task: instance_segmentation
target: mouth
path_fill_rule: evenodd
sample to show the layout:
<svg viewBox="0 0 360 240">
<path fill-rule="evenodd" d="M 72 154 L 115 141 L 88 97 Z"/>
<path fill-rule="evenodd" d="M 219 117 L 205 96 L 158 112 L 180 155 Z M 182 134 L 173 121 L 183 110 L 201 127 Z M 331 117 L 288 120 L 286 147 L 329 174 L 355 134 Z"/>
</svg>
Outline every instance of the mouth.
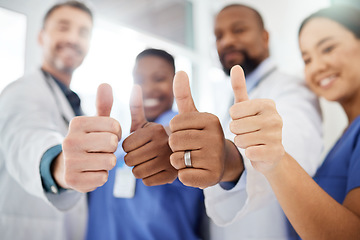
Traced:
<svg viewBox="0 0 360 240">
<path fill-rule="evenodd" d="M 61 45 L 57 47 L 57 50 L 62 52 L 64 54 L 68 55 L 72 55 L 81 56 L 82 55 L 82 51 L 77 47 L 75 46 L 65 45 Z"/>
<path fill-rule="evenodd" d="M 160 103 L 159 99 L 155 98 L 147 98 L 143 100 L 143 104 L 145 108 L 152 108 L 158 106 Z"/>
<path fill-rule="evenodd" d="M 243 58 L 243 54 L 239 51 L 228 51 L 230 52 L 225 52 L 223 55 L 223 59 L 225 62 L 229 62 L 238 61 L 239 58 Z"/>
<path fill-rule="evenodd" d="M 331 75 L 325 78 L 323 78 L 318 82 L 319 86 L 323 88 L 327 88 L 331 86 L 331 84 L 336 80 L 337 76 L 334 74 L 332 75 Z"/>
</svg>

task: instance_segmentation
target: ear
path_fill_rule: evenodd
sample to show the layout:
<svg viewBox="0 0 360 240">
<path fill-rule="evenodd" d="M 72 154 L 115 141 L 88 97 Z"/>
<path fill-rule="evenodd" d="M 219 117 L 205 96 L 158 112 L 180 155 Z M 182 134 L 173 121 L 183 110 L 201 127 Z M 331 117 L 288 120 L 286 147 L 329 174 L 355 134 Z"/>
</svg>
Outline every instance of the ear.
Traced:
<svg viewBox="0 0 360 240">
<path fill-rule="evenodd" d="M 268 46 L 269 44 L 269 35 L 268 31 L 264 29 L 262 35 L 262 37 L 264 41 Z"/>
<path fill-rule="evenodd" d="M 39 32 L 38 37 L 38 44 L 41 46 L 43 46 L 43 40 L 44 34 L 44 30 L 43 29 Z"/>
</svg>

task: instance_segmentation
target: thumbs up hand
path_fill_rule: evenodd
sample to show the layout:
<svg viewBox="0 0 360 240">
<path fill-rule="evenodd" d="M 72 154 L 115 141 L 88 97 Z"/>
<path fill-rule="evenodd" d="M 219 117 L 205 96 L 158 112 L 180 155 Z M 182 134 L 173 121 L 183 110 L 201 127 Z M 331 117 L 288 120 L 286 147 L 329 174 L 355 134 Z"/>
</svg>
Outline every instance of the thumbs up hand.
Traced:
<svg viewBox="0 0 360 240">
<path fill-rule="evenodd" d="M 177 178 L 177 171 L 171 166 L 170 161 L 171 150 L 168 144 L 168 136 L 164 128 L 161 124 L 153 123 L 148 122 L 145 117 L 143 105 L 142 92 L 140 85 L 134 85 L 130 103 L 131 116 L 132 120 L 131 129 L 132 134 L 123 141 L 123 150 L 127 153 L 124 159 L 125 163 L 129 166 L 133 166 L 133 173 L 136 178 L 141 179 L 145 185 L 150 186 L 172 183 Z"/>
<path fill-rule="evenodd" d="M 274 101 L 267 99 L 259 99 L 249 100 L 247 95 L 245 78 L 242 68 L 239 66 L 234 66 L 231 70 L 231 81 L 235 99 L 235 103 L 230 109 L 230 114 L 232 121 L 230 124 L 230 130 L 235 134 L 234 143 L 240 148 L 245 149 L 245 154 L 250 160 L 254 168 L 263 173 L 267 173 L 274 167 L 278 160 L 282 159 L 285 155 L 285 151 L 282 142 L 282 120 L 276 109 Z"/>
<path fill-rule="evenodd" d="M 170 123 L 170 128 L 172 132 L 169 138 L 169 144 L 173 152 L 170 159 L 172 164 L 178 171 L 178 178 L 184 185 L 203 188 L 214 185 L 220 181 L 223 175 L 224 170 L 225 148 L 225 140 L 219 120 L 216 116 L 208 113 L 202 113 L 198 112 L 194 104 L 191 94 L 188 77 L 185 72 L 178 72 L 175 76 L 173 86 L 174 96 L 180 113 L 172 119 Z"/>
<path fill-rule="evenodd" d="M 143 127 L 149 123 L 145 117 L 144 109 L 143 104 L 142 90 L 140 86 L 136 84 L 134 84 L 132 92 L 130 102 L 130 106 L 131 118 L 132 122 L 131 125 L 130 132 L 133 132 Z"/>
<path fill-rule="evenodd" d="M 63 142 L 62 147 L 62 153 L 55 159 L 54 166 L 52 173 L 57 184 L 64 188 L 73 189 L 82 192 L 89 192 L 104 184 L 107 180 L 108 176 L 108 170 L 111 170 L 116 164 L 116 158 L 114 154 L 117 148 L 121 135 L 121 128 L 119 122 L 109 117 L 111 110 L 113 101 L 112 90 L 109 84 L 103 84 L 98 87 L 96 106 L 98 116 L 94 117 L 88 117 L 84 116 L 76 117 L 70 122 L 68 133 Z"/>
</svg>

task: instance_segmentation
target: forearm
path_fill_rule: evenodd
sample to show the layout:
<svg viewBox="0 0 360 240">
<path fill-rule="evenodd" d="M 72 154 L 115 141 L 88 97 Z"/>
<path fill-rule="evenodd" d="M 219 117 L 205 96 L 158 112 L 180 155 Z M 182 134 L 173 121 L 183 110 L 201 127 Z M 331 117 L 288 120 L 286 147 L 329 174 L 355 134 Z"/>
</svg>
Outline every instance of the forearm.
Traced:
<svg viewBox="0 0 360 240">
<path fill-rule="evenodd" d="M 240 153 L 234 143 L 229 140 L 225 139 L 225 153 L 226 151 L 225 157 L 225 161 L 224 172 L 223 176 L 221 180 L 222 182 L 226 182 L 237 181 L 240 177 L 242 173 L 244 170 L 244 165 L 243 160 Z"/>
<path fill-rule="evenodd" d="M 277 166 L 270 172 L 265 174 L 273 189 L 280 204 L 289 220 L 302 239 L 360 239 L 360 218 L 347 208 L 337 202 L 322 189 L 313 180 L 290 155 L 286 154 L 283 160 L 279 162 Z"/>
</svg>

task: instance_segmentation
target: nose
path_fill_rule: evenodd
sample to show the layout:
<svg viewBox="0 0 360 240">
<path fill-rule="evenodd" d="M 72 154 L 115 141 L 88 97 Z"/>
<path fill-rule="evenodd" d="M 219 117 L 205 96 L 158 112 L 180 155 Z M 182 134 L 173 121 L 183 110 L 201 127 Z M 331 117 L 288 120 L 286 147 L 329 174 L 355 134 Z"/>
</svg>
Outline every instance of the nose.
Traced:
<svg viewBox="0 0 360 240">
<path fill-rule="evenodd" d="M 155 84 L 156 83 L 154 83 L 148 79 L 144 79 L 143 83 L 141 85 L 143 93 L 143 96 L 146 97 L 150 95 L 150 94 L 154 92 Z"/>
<path fill-rule="evenodd" d="M 72 29 L 68 31 L 65 38 L 66 42 L 70 43 L 74 45 L 79 45 L 80 41 L 80 36 L 77 30 L 76 29 Z"/>
<path fill-rule="evenodd" d="M 314 57 L 313 56 L 312 62 L 309 67 L 311 69 L 309 69 L 312 74 L 316 74 L 321 73 L 326 70 L 327 66 L 327 65 L 326 61 L 322 58 L 318 56 Z"/>
<path fill-rule="evenodd" d="M 218 44 L 220 48 L 226 48 L 230 46 L 234 46 L 235 44 L 235 38 L 233 34 L 229 32 L 227 33 L 225 33 L 219 41 Z"/>
</svg>

